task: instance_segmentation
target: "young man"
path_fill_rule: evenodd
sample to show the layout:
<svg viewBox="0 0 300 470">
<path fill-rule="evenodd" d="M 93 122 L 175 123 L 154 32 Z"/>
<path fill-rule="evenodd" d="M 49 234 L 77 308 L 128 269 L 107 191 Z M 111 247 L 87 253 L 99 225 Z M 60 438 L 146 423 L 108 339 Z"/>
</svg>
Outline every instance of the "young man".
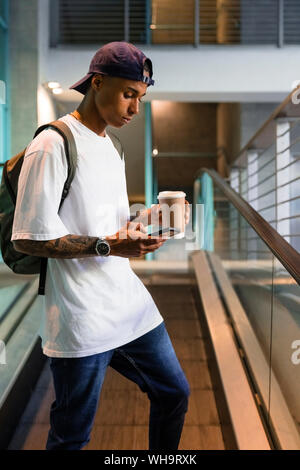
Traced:
<svg viewBox="0 0 300 470">
<path fill-rule="evenodd" d="M 46 314 L 41 329 L 43 353 L 50 357 L 56 396 L 50 412 L 50 428 L 46 449 L 80 449 L 88 443 L 107 366 L 109 365 L 134 382 L 147 394 L 151 402 L 149 434 L 149 450 L 177 450 L 188 402 L 189 386 L 175 354 L 161 315 L 148 291 L 130 267 L 129 259 L 157 250 L 166 241 L 160 237 L 149 238 L 144 227 L 149 221 L 151 210 L 143 211 L 134 230 L 128 223 L 130 214 L 127 194 L 124 163 L 105 130 L 108 125 L 119 128 L 128 123 L 139 110 L 139 102 L 149 85 L 153 85 L 151 60 L 133 45 L 125 42 L 112 42 L 99 49 L 92 60 L 88 74 L 72 87 L 85 95 L 77 110 L 60 118 L 70 127 L 75 139 L 78 155 L 78 166 L 68 195 L 58 213 L 63 186 L 67 176 L 67 166 L 62 136 L 50 129 L 43 130 L 28 146 L 20 175 L 12 239 L 17 251 L 49 258 L 44 298 Z"/>
</svg>

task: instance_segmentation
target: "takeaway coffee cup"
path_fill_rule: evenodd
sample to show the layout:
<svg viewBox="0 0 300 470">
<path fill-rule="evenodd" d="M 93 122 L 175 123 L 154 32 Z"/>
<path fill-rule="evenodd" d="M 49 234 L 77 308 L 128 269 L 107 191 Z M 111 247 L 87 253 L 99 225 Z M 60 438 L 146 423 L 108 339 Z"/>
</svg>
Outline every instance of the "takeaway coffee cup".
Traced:
<svg viewBox="0 0 300 470">
<path fill-rule="evenodd" d="M 158 200 L 161 207 L 162 217 L 162 229 L 166 228 L 173 227 L 181 231 L 172 237 L 177 239 L 184 238 L 185 234 L 185 200 L 186 194 L 182 191 L 161 191 L 158 196 Z"/>
</svg>

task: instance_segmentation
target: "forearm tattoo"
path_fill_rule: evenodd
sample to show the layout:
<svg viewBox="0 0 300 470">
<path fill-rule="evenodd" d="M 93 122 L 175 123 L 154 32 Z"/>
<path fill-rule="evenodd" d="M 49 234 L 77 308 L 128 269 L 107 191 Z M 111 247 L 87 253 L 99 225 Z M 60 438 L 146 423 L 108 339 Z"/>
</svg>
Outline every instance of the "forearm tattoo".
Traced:
<svg viewBox="0 0 300 470">
<path fill-rule="evenodd" d="M 14 243 L 18 250 L 29 255 L 53 258 L 82 258 L 92 256 L 97 256 L 95 249 L 96 242 L 98 237 L 83 236 L 70 234 L 57 239 L 46 241 L 24 240 L 18 240 Z"/>
</svg>

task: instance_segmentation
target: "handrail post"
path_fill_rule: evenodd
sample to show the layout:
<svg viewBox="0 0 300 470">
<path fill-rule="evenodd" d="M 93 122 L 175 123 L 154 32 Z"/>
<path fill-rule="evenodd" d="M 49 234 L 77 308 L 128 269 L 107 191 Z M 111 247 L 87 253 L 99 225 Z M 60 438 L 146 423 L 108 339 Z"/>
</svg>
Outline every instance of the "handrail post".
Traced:
<svg viewBox="0 0 300 470">
<path fill-rule="evenodd" d="M 258 193 L 259 183 L 258 172 L 259 168 L 258 163 L 258 149 L 249 149 L 247 152 L 247 165 L 248 187 L 247 200 L 250 205 L 258 212 L 259 198 L 259 191 Z M 253 236 L 253 231 L 248 224 L 247 227 L 247 247 L 248 257 L 252 253 L 256 253 L 258 248 L 257 238 Z"/>
<path fill-rule="evenodd" d="M 290 185 L 288 184 L 280 188 L 280 184 L 289 180 L 289 174 L 290 168 L 286 166 L 291 162 L 290 139 L 290 123 L 288 118 L 278 118 L 276 121 L 276 163 L 275 161 L 276 169 L 276 186 L 275 196 L 276 224 L 277 230 L 280 235 L 290 235 L 290 202 L 283 203 L 283 201 L 290 201 Z M 284 236 L 285 240 L 290 243 L 291 241 L 290 237 Z"/>
<path fill-rule="evenodd" d="M 194 0 L 194 47 L 196 47 L 196 49 L 199 45 L 199 35 L 200 31 L 199 20 L 199 4 L 200 0 Z"/>
<path fill-rule="evenodd" d="M 146 208 L 150 208 L 153 202 L 153 168 L 152 145 L 152 123 L 151 106 L 151 102 L 146 102 L 144 107 L 145 111 L 145 204 Z M 153 259 L 153 253 L 146 253 L 146 260 L 150 260 Z"/>
</svg>

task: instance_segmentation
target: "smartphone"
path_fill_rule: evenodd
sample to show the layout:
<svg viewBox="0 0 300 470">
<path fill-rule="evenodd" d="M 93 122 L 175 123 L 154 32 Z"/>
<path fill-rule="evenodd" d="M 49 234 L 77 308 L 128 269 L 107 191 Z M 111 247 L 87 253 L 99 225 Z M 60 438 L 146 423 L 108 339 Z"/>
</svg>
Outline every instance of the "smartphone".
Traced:
<svg viewBox="0 0 300 470">
<path fill-rule="evenodd" d="M 155 237 L 163 235 L 172 236 L 173 236 L 178 233 L 180 233 L 180 230 L 172 227 L 168 227 L 170 228 L 159 229 L 158 231 L 150 233 L 147 235 L 151 237 L 151 236 Z"/>
</svg>

